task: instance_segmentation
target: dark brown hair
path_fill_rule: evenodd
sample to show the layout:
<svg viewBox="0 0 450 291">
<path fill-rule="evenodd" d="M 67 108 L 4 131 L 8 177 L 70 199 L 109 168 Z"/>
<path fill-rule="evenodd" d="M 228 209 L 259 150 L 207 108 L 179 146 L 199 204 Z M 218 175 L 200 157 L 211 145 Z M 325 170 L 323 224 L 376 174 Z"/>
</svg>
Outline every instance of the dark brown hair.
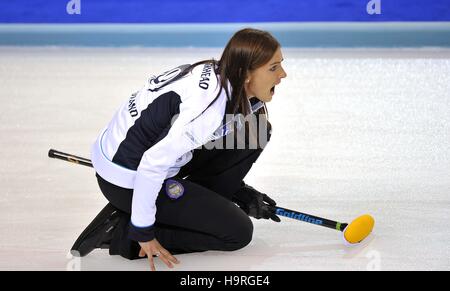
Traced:
<svg viewBox="0 0 450 291">
<path fill-rule="evenodd" d="M 269 32 L 250 28 L 245 28 L 235 33 L 229 41 L 225 48 L 219 61 L 213 60 L 208 60 L 199 62 L 192 65 L 191 69 L 201 64 L 210 63 L 217 65 L 218 69 L 220 90 L 216 98 L 212 103 L 219 97 L 223 89 L 231 100 L 228 106 L 227 113 L 234 114 L 239 113 L 246 115 L 250 113 L 249 103 L 245 91 L 245 81 L 249 72 L 258 68 L 269 62 L 280 45 L 279 43 Z M 229 81 L 231 86 L 231 92 L 228 91 L 227 81 Z M 264 105 L 264 111 L 267 111 Z"/>
<path fill-rule="evenodd" d="M 244 115 L 249 114 L 250 110 L 244 86 L 248 72 L 258 68 L 269 62 L 277 50 L 280 46 L 279 42 L 268 32 L 256 29 L 246 28 L 235 33 L 226 46 L 219 62 L 220 84 L 226 91 L 228 97 L 231 93 L 232 108 L 230 113 L 240 113 Z M 227 84 L 227 80 L 231 83 L 232 92 L 228 92 Z"/>
<path fill-rule="evenodd" d="M 216 97 L 210 105 L 215 102 L 224 89 L 227 96 L 231 101 L 227 103 L 226 114 L 242 114 L 244 117 L 251 113 L 249 106 L 249 102 L 245 90 L 245 81 L 248 77 L 248 73 L 268 63 L 280 46 L 279 42 L 268 32 L 250 28 L 245 28 L 235 33 L 229 41 L 226 46 L 219 61 L 214 60 L 206 60 L 191 65 L 191 70 L 195 67 L 202 64 L 211 63 L 217 68 L 216 72 L 219 76 L 218 84 L 220 89 Z M 251 142 L 259 147 L 265 147 L 259 143 L 256 125 L 253 125 L 246 122 L 245 127 L 246 131 L 245 142 L 248 146 Z M 264 103 L 264 107 L 259 110 L 257 114 L 263 114 L 268 132 L 272 130 L 268 118 L 267 108 Z M 231 86 L 231 92 L 229 92 L 228 81 Z"/>
</svg>

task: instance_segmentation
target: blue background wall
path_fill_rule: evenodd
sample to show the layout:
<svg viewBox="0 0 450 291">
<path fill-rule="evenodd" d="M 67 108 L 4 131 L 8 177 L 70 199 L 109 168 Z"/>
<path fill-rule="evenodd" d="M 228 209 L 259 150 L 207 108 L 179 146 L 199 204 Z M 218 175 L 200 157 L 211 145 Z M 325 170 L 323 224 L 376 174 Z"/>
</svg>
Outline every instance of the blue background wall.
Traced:
<svg viewBox="0 0 450 291">
<path fill-rule="evenodd" d="M 292 22 L 315 21 L 450 21 L 450 0 L 381 0 L 382 13 L 378 15 L 369 15 L 366 11 L 366 6 L 369 0 L 295 0 L 291 1 L 283 0 L 226 0 L 222 1 L 210 0 L 81 0 L 81 15 L 69 15 L 66 11 L 66 7 L 69 0 L 0 0 L 0 23 L 145 23 L 212 22 Z"/>
</svg>

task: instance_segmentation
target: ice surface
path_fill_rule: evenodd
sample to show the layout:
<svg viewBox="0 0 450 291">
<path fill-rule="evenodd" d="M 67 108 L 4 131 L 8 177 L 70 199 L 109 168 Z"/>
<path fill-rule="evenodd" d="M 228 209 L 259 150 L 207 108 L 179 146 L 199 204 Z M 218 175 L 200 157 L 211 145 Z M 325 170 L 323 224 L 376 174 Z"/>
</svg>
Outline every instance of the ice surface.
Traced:
<svg viewBox="0 0 450 291">
<path fill-rule="evenodd" d="M 177 256 L 182 263 L 175 270 L 449 270 L 450 262 L 450 151 L 450 51 L 441 49 L 393 50 L 368 49 L 286 49 L 284 65 L 288 76 L 277 89 L 274 99 L 268 106 L 273 129 L 273 138 L 245 181 L 276 199 L 280 206 L 346 222 L 364 213 L 371 213 L 376 219 L 374 234 L 360 246 L 352 248 L 344 247 L 339 232 L 285 218 L 280 224 L 254 220 L 255 230 L 253 242 L 244 249 L 234 252 L 210 252 Z M 146 260 L 129 262 L 119 257 L 110 257 L 106 251 L 96 251 L 81 260 L 68 257 L 67 253 L 77 236 L 106 203 L 99 190 L 92 169 L 47 158 L 47 150 L 53 148 L 88 157 L 90 145 L 112 116 L 118 105 L 133 92 L 141 87 L 148 76 L 184 63 L 220 56 L 219 49 L 75 48 L 41 47 L 30 48 L 0 47 L 0 80 L 2 111 L 0 115 L 0 143 L 2 154 L 0 173 L 0 269 L 64 270 L 74 268 L 84 270 L 149 270 Z M 157 269 L 166 270 L 164 265 L 157 261 Z"/>
</svg>

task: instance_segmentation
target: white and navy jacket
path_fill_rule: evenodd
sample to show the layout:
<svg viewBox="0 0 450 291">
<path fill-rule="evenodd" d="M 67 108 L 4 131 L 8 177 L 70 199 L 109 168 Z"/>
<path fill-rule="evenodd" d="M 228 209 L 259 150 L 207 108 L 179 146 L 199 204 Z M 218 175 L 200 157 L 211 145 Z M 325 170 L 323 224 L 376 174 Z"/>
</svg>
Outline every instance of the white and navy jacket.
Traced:
<svg viewBox="0 0 450 291">
<path fill-rule="evenodd" d="M 133 190 L 130 238 L 137 241 L 148 241 L 154 238 L 153 226 L 156 212 L 155 202 L 165 179 L 175 176 L 181 168 L 192 159 L 192 151 L 220 135 L 228 97 L 223 89 L 219 96 L 220 87 L 214 66 L 210 64 L 202 64 L 189 71 L 189 65 L 181 66 L 156 77 L 152 77 L 141 90 L 135 93 L 121 106 L 105 129 L 100 134 L 92 147 L 91 157 L 95 170 L 102 178 L 115 185 Z"/>
</svg>

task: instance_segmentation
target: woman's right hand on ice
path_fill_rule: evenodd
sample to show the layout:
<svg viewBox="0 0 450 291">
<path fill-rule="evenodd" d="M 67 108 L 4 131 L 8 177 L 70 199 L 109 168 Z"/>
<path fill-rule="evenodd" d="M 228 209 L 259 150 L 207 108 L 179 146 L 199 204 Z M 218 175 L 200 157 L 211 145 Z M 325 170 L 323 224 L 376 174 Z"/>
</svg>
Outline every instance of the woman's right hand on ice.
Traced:
<svg viewBox="0 0 450 291">
<path fill-rule="evenodd" d="M 156 239 L 146 242 L 138 242 L 141 247 L 140 254 L 139 252 L 139 257 L 143 257 L 147 255 L 150 265 L 152 271 L 156 270 L 154 263 L 153 256 L 159 257 L 169 268 L 173 268 L 173 264 L 179 264 L 179 261 L 166 250 L 161 245 Z"/>
</svg>

